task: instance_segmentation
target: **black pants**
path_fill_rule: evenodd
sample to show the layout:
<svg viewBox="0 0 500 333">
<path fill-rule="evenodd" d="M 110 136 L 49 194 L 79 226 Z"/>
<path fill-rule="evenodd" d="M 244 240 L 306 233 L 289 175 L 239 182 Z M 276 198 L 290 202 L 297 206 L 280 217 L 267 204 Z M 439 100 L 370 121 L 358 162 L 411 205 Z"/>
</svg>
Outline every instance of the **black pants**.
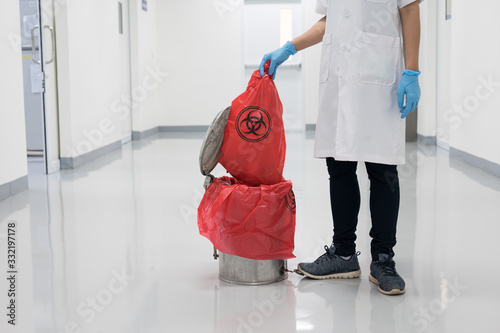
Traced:
<svg viewBox="0 0 500 333">
<path fill-rule="evenodd" d="M 396 166 L 365 162 L 370 181 L 370 206 L 372 225 L 370 236 L 372 237 L 371 248 L 372 259 L 376 261 L 380 252 L 394 256 L 393 248 L 396 243 L 396 230 L 400 201 L 399 179 Z M 356 172 L 358 162 L 337 161 L 333 158 L 328 158 L 327 163 L 330 180 L 331 205 L 334 224 L 334 231 L 333 242 L 336 248 L 336 254 L 343 256 L 352 255 L 355 251 L 356 231 L 360 206 L 360 192 Z"/>
</svg>

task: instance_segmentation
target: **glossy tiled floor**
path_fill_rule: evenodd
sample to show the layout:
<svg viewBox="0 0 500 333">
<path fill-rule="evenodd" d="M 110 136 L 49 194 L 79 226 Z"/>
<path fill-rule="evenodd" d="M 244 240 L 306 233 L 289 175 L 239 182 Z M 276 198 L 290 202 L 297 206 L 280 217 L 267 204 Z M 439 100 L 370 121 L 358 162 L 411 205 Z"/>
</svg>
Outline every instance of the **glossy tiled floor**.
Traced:
<svg viewBox="0 0 500 333">
<path fill-rule="evenodd" d="M 203 193 L 203 179 L 198 170 L 198 153 L 202 137 L 190 138 L 185 135 L 162 135 L 128 145 L 119 151 L 72 171 L 65 171 L 48 176 L 30 175 L 30 190 L 0 203 L 0 270 L 6 275 L 7 224 L 16 222 L 18 279 L 17 284 L 17 326 L 6 325 L 7 281 L 3 277 L 0 282 L 1 332 L 43 333 L 210 332 L 227 333 L 272 332 L 379 332 L 388 333 L 423 332 L 500 332 L 499 245 L 500 233 L 500 180 L 458 161 L 450 160 L 444 150 L 408 144 L 408 164 L 400 169 L 402 184 L 402 199 L 396 260 L 398 269 L 407 281 L 407 293 L 399 297 L 382 296 L 369 281 L 369 211 L 366 203 L 369 189 L 364 166 L 360 166 L 359 175 L 363 201 L 358 232 L 358 247 L 363 274 L 360 279 L 315 281 L 294 276 L 279 284 L 257 287 L 231 285 L 218 280 L 218 263 L 212 259 L 212 245 L 197 233 L 196 209 Z M 324 161 L 312 159 L 313 140 L 305 140 L 305 134 L 288 134 L 288 153 L 286 176 L 294 181 L 297 200 L 296 260 L 289 260 L 289 266 L 295 266 L 299 260 L 310 260 L 323 253 L 323 244 L 330 244 L 331 228 L 328 193 L 328 178 Z"/>
</svg>

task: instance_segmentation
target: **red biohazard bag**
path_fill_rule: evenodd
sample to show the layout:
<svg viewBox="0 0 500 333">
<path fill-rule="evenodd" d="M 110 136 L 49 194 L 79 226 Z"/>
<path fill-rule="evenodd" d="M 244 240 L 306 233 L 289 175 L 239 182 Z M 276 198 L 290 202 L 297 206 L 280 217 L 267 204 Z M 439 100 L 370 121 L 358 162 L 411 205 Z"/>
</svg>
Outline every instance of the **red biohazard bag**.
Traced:
<svg viewBox="0 0 500 333">
<path fill-rule="evenodd" d="M 268 260 L 289 259 L 293 258 L 295 225 L 295 198 L 293 193 L 291 180 L 272 185 L 264 185 L 257 187 L 251 187 L 243 184 L 231 177 L 216 178 L 206 191 L 198 209 L 198 226 L 201 235 L 209 239 L 219 251 L 228 254 L 256 260 Z"/>
<path fill-rule="evenodd" d="M 265 66 L 265 75 L 261 78 L 259 69 L 255 71 L 250 80 L 246 91 L 233 101 L 224 134 L 224 142 L 222 148 L 222 154 L 219 162 L 230 174 L 241 182 L 251 186 L 270 185 L 284 181 L 282 174 L 284 166 L 286 150 L 285 133 L 282 117 L 283 107 L 273 80 L 268 74 L 269 62 Z"/>
</svg>

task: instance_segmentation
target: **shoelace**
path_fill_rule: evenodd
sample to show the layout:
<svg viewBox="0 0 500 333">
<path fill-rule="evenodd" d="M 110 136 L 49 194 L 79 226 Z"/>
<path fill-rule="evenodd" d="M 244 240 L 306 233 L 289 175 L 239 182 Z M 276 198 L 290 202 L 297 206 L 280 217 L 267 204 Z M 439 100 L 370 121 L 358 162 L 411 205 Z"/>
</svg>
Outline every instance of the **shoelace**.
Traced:
<svg viewBox="0 0 500 333">
<path fill-rule="evenodd" d="M 381 269 L 384 273 L 385 275 L 390 276 L 398 276 L 398 275 L 395 268 L 395 262 L 393 261 L 387 261 L 383 262 L 379 262 L 378 264 Z"/>
<path fill-rule="evenodd" d="M 338 256 L 334 253 L 331 253 L 330 247 L 326 245 L 325 244 L 324 248 L 326 252 L 315 260 L 316 263 L 320 263 L 327 259 L 328 257 L 333 256 L 334 258 Z M 358 257 L 361 253 L 362 252 L 358 251 L 352 256 L 356 256 Z"/>
<path fill-rule="evenodd" d="M 326 244 L 324 247 L 324 248 L 326 252 L 324 254 L 317 258 L 315 262 L 318 263 L 320 263 L 327 259 L 331 256 L 336 256 L 335 254 L 331 254 L 330 249 Z"/>
</svg>

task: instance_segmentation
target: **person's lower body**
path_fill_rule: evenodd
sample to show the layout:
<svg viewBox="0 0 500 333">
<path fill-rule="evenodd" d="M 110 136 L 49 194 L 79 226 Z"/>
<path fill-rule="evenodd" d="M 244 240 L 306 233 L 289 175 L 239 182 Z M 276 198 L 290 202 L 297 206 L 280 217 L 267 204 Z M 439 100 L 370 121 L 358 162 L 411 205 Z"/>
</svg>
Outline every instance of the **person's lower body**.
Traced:
<svg viewBox="0 0 500 333">
<path fill-rule="evenodd" d="M 371 246 L 372 260 L 377 261 L 379 254 L 384 253 L 394 257 L 393 247 L 396 243 L 396 231 L 400 200 L 399 178 L 396 166 L 365 162 L 366 167 L 370 181 L 370 208 L 372 224 L 370 235 L 372 239 Z M 330 194 L 334 228 L 333 243 L 336 249 L 336 253 L 341 256 L 349 256 L 355 253 L 356 231 L 360 206 L 360 191 L 356 173 L 358 162 L 338 161 L 332 158 L 328 158 L 327 163 L 330 180 Z"/>
<path fill-rule="evenodd" d="M 327 250 L 325 254 L 312 263 L 300 263 L 298 269 L 308 276 L 314 278 L 328 278 L 343 277 L 348 273 L 356 272 L 348 277 L 358 277 L 361 273 L 357 263 L 356 242 L 356 231 L 360 206 L 360 192 L 356 171 L 358 163 L 347 161 L 337 161 L 333 158 L 327 158 L 327 165 L 330 178 L 330 195 L 334 229 L 333 244 Z M 370 280 L 378 285 L 379 291 L 388 294 L 399 294 L 404 293 L 404 280 L 396 273 L 393 258 L 394 254 L 393 249 L 396 243 L 396 231 L 400 200 L 399 178 L 396 166 L 365 162 L 370 182 L 370 208 L 372 224 L 370 235 L 372 239 L 371 246 L 372 259 Z M 342 273 L 339 277 L 335 270 Z"/>
</svg>

